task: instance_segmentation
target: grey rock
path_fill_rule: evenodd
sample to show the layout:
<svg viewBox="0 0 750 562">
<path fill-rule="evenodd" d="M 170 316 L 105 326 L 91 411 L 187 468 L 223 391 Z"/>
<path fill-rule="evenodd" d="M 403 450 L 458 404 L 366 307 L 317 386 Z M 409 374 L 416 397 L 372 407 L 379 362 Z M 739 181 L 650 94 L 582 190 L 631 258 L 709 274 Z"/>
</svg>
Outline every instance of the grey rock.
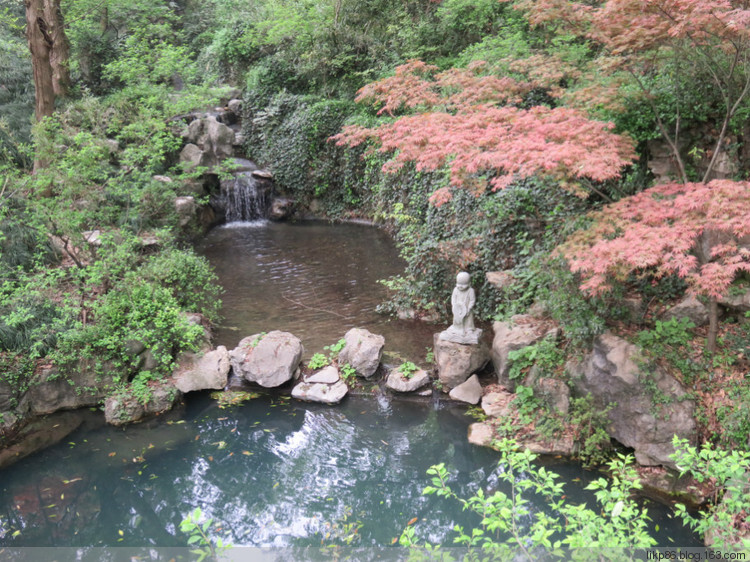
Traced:
<svg viewBox="0 0 750 562">
<path fill-rule="evenodd" d="M 740 312 L 746 312 L 750 311 L 750 289 L 746 289 L 744 292 L 737 294 L 730 294 L 718 300 L 718 303 L 727 308 Z"/>
<path fill-rule="evenodd" d="M 610 423 L 609 435 L 626 446 L 634 449 L 636 460 L 642 465 L 661 465 L 675 469 L 674 463 L 668 456 L 674 452 L 672 441 L 674 434 L 695 444 L 697 437 L 696 425 L 693 416 L 696 404 L 687 398 L 687 392 L 677 380 L 658 369 L 648 373 L 641 373 L 638 364 L 640 352 L 636 346 L 610 333 L 605 333 L 595 339 L 593 351 L 581 362 L 568 362 L 567 368 L 576 393 L 580 395 L 592 394 L 596 407 L 603 409 L 609 405 L 613 406 L 608 415 Z M 654 392 L 659 394 L 659 401 L 655 400 Z M 648 382 L 643 382 L 643 377 L 649 377 Z"/>
<path fill-rule="evenodd" d="M 409 378 L 405 377 L 399 370 L 393 369 L 389 374 L 386 380 L 386 387 L 397 392 L 414 392 L 430 382 L 429 376 L 424 370 L 420 369 L 412 373 Z"/>
<path fill-rule="evenodd" d="M 338 356 L 338 363 L 342 365 L 347 363 L 355 369 L 358 375 L 367 379 L 373 376 L 379 366 L 385 341 L 384 336 L 373 334 L 364 328 L 352 328 L 345 335 L 346 344 Z"/>
<path fill-rule="evenodd" d="M 172 385 L 171 381 L 165 380 L 157 383 L 150 387 L 151 391 L 151 397 L 147 403 L 143 404 L 134 397 L 120 393 L 109 396 L 105 401 L 104 408 L 105 418 L 108 424 L 119 426 L 139 421 L 148 416 L 162 413 L 171 409 L 180 398 L 180 392 Z"/>
<path fill-rule="evenodd" d="M 247 172 L 252 172 L 258 169 L 256 164 L 250 160 L 243 158 L 233 158 L 229 160 L 229 164 L 231 164 L 232 173 Z"/>
<path fill-rule="evenodd" d="M 511 318 L 511 322 L 497 322 L 493 323 L 494 336 L 491 353 L 491 358 L 497 374 L 498 383 L 511 390 L 515 389 L 516 382 L 509 379 L 510 363 L 508 357 L 510 352 L 522 349 L 536 343 L 546 337 L 556 337 L 556 329 L 547 329 L 544 323 L 537 318 L 527 315 L 518 315 Z"/>
<path fill-rule="evenodd" d="M 676 305 L 665 312 L 664 319 L 668 320 L 673 318 L 676 319 L 686 318 L 691 321 L 697 326 L 702 326 L 708 324 L 709 316 L 707 307 L 694 295 L 688 295 Z"/>
<path fill-rule="evenodd" d="M 482 409 L 487 416 L 499 418 L 506 417 L 510 414 L 511 410 L 510 404 L 514 397 L 513 393 L 505 392 L 492 392 L 483 396 L 481 402 Z"/>
<path fill-rule="evenodd" d="M 479 402 L 482 396 L 483 390 L 476 375 L 472 375 L 467 380 L 450 391 L 449 395 L 452 399 L 470 404 L 475 405 Z"/>
<path fill-rule="evenodd" d="M 139 371 L 152 371 L 158 368 L 159 364 L 157 360 L 153 354 L 149 349 L 145 349 L 138 357 L 138 367 Z"/>
<path fill-rule="evenodd" d="M 173 179 L 169 177 L 164 175 L 154 175 L 153 177 L 152 175 L 152 180 L 162 183 L 173 183 Z"/>
<path fill-rule="evenodd" d="M 29 401 L 30 412 L 35 415 L 47 414 L 61 410 L 74 409 L 98 405 L 114 386 L 113 378 L 106 364 L 102 370 L 103 374 L 97 374 L 94 361 L 81 359 L 77 367 L 66 375 L 62 375 L 53 367 L 43 369 L 34 378 L 26 395 Z"/>
<path fill-rule="evenodd" d="M 472 423 L 468 429 L 468 441 L 473 444 L 479 446 L 490 447 L 495 437 L 495 433 L 494 429 L 490 424 L 484 423 Z"/>
<path fill-rule="evenodd" d="M 505 271 L 486 272 L 485 275 L 488 283 L 499 290 L 503 290 L 511 286 L 516 281 L 510 269 Z"/>
<path fill-rule="evenodd" d="M 570 390 L 568 386 L 565 382 L 558 379 L 546 378 L 540 378 L 534 381 L 533 385 L 535 396 L 539 398 L 552 410 L 554 410 L 558 413 L 564 415 L 568 413 L 570 404 Z"/>
<path fill-rule="evenodd" d="M 238 116 L 241 116 L 242 108 L 243 104 L 243 100 L 235 98 L 228 101 L 227 108 Z"/>
<path fill-rule="evenodd" d="M 445 388 L 452 389 L 465 381 L 472 374 L 483 368 L 488 362 L 490 357 L 488 347 L 482 342 L 474 345 L 462 344 L 446 341 L 440 338 L 440 334 L 434 334 L 433 350 L 438 372 L 438 378 Z"/>
<path fill-rule="evenodd" d="M 234 131 L 225 124 L 220 122 L 214 116 L 208 116 L 205 121 L 205 136 L 203 149 L 212 156 L 211 165 L 217 164 L 223 160 L 233 155 Z"/>
<path fill-rule="evenodd" d="M 266 170 L 256 170 L 252 172 L 252 175 L 257 178 L 260 179 L 272 180 L 273 179 L 273 175 L 270 171 Z"/>
<path fill-rule="evenodd" d="M 201 390 L 214 389 L 218 390 L 226 387 L 230 368 L 229 353 L 225 346 L 218 346 L 216 349 L 202 355 L 194 353 L 186 353 L 181 356 L 178 362 L 178 366 L 173 375 L 174 386 L 182 393 Z"/>
<path fill-rule="evenodd" d="M 179 155 L 179 161 L 185 163 L 189 168 L 204 167 L 209 165 L 210 158 L 195 144 L 189 143 L 184 146 Z"/>
<path fill-rule="evenodd" d="M 334 365 L 330 365 L 312 374 L 304 379 L 304 382 L 311 383 L 316 383 L 333 384 L 339 381 L 340 378 L 338 369 Z"/>
<path fill-rule="evenodd" d="M 92 230 L 90 231 L 86 231 L 82 232 L 83 239 L 90 245 L 98 247 L 102 245 L 101 236 L 101 230 Z"/>
<path fill-rule="evenodd" d="M 177 213 L 179 222 L 179 226 L 184 227 L 194 220 L 196 216 L 198 208 L 194 196 L 182 196 L 175 198 L 174 203 L 175 209 Z"/>
<path fill-rule="evenodd" d="M 322 383 L 312 383 L 303 382 L 295 386 L 292 391 L 292 397 L 300 400 L 328 404 L 335 404 L 339 402 L 344 398 L 348 391 L 348 388 L 345 382 L 340 380 L 336 383 L 331 385 Z"/>
<path fill-rule="evenodd" d="M 204 134 L 204 119 L 199 118 L 190 122 L 187 129 L 187 133 L 186 138 L 189 142 L 197 145 L 200 142 L 202 142 L 202 138 Z"/>
<path fill-rule="evenodd" d="M 270 388 L 279 386 L 292 379 L 300 363 L 304 349 L 299 339 L 288 332 L 273 331 L 265 335 L 257 334 L 243 339 L 235 349 L 230 352 L 230 362 L 235 374 L 242 377 L 251 382 L 255 382 L 264 387 Z"/>
<path fill-rule="evenodd" d="M 269 219 L 277 221 L 288 219 L 293 214 L 296 202 L 291 199 L 280 197 L 275 197 L 271 203 L 269 213 Z"/>
<path fill-rule="evenodd" d="M 555 455 L 568 456 L 572 455 L 575 449 L 575 442 L 572 435 L 563 434 L 547 438 L 534 435 L 525 438 L 521 441 L 521 445 L 527 450 L 538 455 Z"/>
</svg>

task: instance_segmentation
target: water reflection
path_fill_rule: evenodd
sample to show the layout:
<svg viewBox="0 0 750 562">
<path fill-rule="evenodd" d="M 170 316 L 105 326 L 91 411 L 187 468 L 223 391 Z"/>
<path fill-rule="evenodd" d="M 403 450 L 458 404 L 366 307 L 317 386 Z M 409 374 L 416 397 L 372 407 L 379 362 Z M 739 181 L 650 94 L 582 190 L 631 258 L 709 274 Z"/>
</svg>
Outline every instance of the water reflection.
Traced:
<svg viewBox="0 0 750 562">
<path fill-rule="evenodd" d="M 465 435 L 467 420 L 449 409 L 394 401 L 386 410 L 375 400 L 351 399 L 337 409 L 299 404 L 280 399 L 260 398 L 236 409 L 222 411 L 201 398 L 191 405 L 185 421 L 159 425 L 79 430 L 66 442 L 23 461 L 2 473 L 0 513 L 7 531 L 21 530 L 15 538 L 8 531 L 0 540 L 0 546 L 183 546 L 185 538 L 177 532 L 181 520 L 197 506 L 217 522 L 211 534 L 228 538 L 235 546 L 318 546 L 331 525 L 345 519 L 362 521 L 362 545 L 389 545 L 413 517 L 418 518 L 418 536 L 432 542 L 451 542 L 453 526 L 477 523 L 454 502 L 420 493 L 429 482 L 425 472 L 434 463 L 445 462 L 455 491 L 465 497 L 481 487 L 489 493 L 500 485 L 496 453 L 467 444 Z M 576 489 L 566 484 L 567 497 L 576 502 L 581 496 L 580 489 L 591 476 L 574 466 L 564 465 L 568 480 L 582 478 Z M 680 532 L 674 522 L 658 518 L 662 533 Z"/>
</svg>

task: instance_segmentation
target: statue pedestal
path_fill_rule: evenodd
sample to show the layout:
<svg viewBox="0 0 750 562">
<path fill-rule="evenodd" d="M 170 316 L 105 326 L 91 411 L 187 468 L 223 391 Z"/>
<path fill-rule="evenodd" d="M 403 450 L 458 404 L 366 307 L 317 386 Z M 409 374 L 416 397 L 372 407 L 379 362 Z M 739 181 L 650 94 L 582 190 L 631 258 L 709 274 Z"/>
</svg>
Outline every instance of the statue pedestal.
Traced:
<svg viewBox="0 0 750 562">
<path fill-rule="evenodd" d="M 472 328 L 463 331 L 452 326 L 439 334 L 439 338 L 445 341 L 462 344 L 479 344 L 479 339 L 482 333 L 482 330 L 478 328 Z"/>
<path fill-rule="evenodd" d="M 485 366 L 489 360 L 490 356 L 488 346 L 482 342 L 477 341 L 473 343 L 464 343 L 452 341 L 442 336 L 450 330 L 434 334 L 434 345 L 433 350 L 438 372 L 439 379 L 443 386 L 443 390 L 447 392 L 467 380 L 469 376 Z M 482 330 L 477 330 L 480 334 Z"/>
</svg>

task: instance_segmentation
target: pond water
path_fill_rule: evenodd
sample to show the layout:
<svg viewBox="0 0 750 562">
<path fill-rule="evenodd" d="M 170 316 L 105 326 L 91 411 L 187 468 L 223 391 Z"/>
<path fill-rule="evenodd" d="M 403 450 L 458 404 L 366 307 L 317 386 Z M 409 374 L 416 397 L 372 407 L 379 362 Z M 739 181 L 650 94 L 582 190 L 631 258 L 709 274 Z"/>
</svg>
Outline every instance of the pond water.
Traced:
<svg viewBox="0 0 750 562">
<path fill-rule="evenodd" d="M 98 423 L 89 422 L 59 443 L 0 472 L 0 546 L 185 546 L 186 537 L 179 532 L 179 522 L 197 506 L 217 523 L 212 532 L 236 545 L 268 547 L 313 546 L 340 541 L 352 522 L 361 521 L 356 546 L 388 546 L 413 519 L 421 540 L 451 544 L 454 526 L 477 523 L 453 501 L 420 494 L 429 481 L 426 471 L 433 464 L 444 462 L 452 475 L 451 485 L 464 498 L 480 488 L 487 492 L 500 487 L 496 452 L 468 444 L 466 410 L 435 399 L 394 399 L 377 392 L 370 398 L 347 397 L 340 406 L 330 407 L 297 402 L 281 396 L 261 396 L 242 405 L 221 410 L 206 394 L 189 395 L 185 408 L 153 421 L 124 428 L 104 427 L 99 414 L 86 413 Z M 401 266 L 389 238 L 379 230 L 358 225 L 331 226 L 315 223 L 295 225 L 269 224 L 264 226 L 214 229 L 200 250 L 214 263 L 226 292 L 224 299 L 225 323 L 218 332 L 218 343 L 233 348 L 242 336 L 274 329 L 290 330 L 302 339 L 310 354 L 337 340 L 352 326 L 363 326 L 386 336 L 386 348 L 421 358 L 435 328 L 405 321 L 389 322 L 374 312 L 385 291 L 375 280 L 398 273 Z M 652 502 L 649 508 L 660 544 L 698 545 L 696 538 L 670 518 L 666 507 Z M 557 463 L 554 469 L 562 475 L 568 500 L 594 502 L 583 486 L 598 475 L 572 463 Z"/>
<path fill-rule="evenodd" d="M 178 531 L 180 521 L 197 506 L 218 523 L 211 534 L 226 537 L 233 545 L 283 547 L 335 543 L 347 522 L 361 521 L 357 545 L 389 545 L 414 517 L 419 536 L 429 541 L 451 543 L 454 524 L 476 524 L 454 501 L 420 494 L 429 481 L 425 471 L 433 464 L 444 462 L 452 475 L 452 487 L 464 497 L 480 488 L 488 492 L 498 488 L 497 453 L 466 442 L 468 419 L 459 408 L 399 400 L 350 398 L 336 408 L 305 404 L 278 397 L 261 397 L 240 406 L 220 410 L 206 395 L 191 400 L 179 417 L 120 429 L 109 427 L 81 429 L 61 443 L 2 471 L 0 546 L 182 546 L 187 538 Z M 584 500 L 582 486 L 598 474 L 585 471 L 570 462 L 554 467 L 564 477 L 569 501 Z M 661 523 L 660 538 L 685 546 L 687 535 L 665 516 L 665 507 L 652 505 L 654 520 Z"/>
<path fill-rule="evenodd" d="M 432 347 L 432 334 L 442 328 L 416 321 L 394 320 L 377 313 L 375 309 L 387 296 L 387 289 L 377 281 L 402 273 L 404 265 L 387 233 L 367 225 L 355 224 L 332 225 L 323 222 L 273 223 L 260 221 L 255 223 L 240 223 L 213 229 L 198 248 L 213 264 L 223 286 L 231 289 L 222 297 L 224 321 L 218 328 L 215 342 L 232 350 L 244 336 L 277 330 L 291 332 L 302 340 L 307 357 L 342 338 L 351 327 L 362 327 L 385 337 L 387 350 L 400 353 L 415 362 L 425 357 L 427 347 Z"/>
</svg>

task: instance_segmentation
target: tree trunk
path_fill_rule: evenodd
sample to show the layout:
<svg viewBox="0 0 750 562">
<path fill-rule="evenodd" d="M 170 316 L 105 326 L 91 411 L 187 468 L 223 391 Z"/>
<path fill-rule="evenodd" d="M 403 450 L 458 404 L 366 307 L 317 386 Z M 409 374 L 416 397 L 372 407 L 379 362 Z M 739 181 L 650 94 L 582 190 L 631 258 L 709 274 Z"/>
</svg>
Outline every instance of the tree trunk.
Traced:
<svg viewBox="0 0 750 562">
<path fill-rule="evenodd" d="M 60 6 L 60 0 L 43 0 L 44 4 L 44 14 L 45 20 L 49 29 L 49 34 L 52 40 L 52 48 L 50 54 L 50 64 L 52 68 L 53 91 L 56 97 L 64 97 L 68 95 L 71 83 L 69 68 L 70 44 L 65 33 L 63 17 Z"/>
<path fill-rule="evenodd" d="M 718 331 L 718 304 L 716 298 L 710 298 L 708 303 L 709 323 L 709 327 L 707 339 L 707 350 L 712 353 L 716 350 L 716 346 Z"/>
<path fill-rule="evenodd" d="M 32 65 L 35 90 L 35 119 L 40 122 L 44 117 L 53 115 L 55 96 L 53 84 L 53 73 L 50 58 L 53 42 L 44 14 L 44 0 L 25 0 L 26 22 L 27 22 L 26 35 L 32 58 Z"/>
</svg>

